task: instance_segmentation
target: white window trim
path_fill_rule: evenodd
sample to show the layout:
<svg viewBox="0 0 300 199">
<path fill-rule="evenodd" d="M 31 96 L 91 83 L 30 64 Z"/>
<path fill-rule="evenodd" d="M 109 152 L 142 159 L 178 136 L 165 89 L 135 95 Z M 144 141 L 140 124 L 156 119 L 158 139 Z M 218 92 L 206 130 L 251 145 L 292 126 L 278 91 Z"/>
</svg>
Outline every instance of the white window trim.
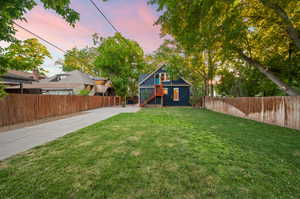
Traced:
<svg viewBox="0 0 300 199">
<path fill-rule="evenodd" d="M 162 72 L 161 74 L 160 72 L 160 76 L 162 73 L 164 76 L 164 80 L 161 82 L 169 82 L 171 80 L 166 78 L 168 78 L 168 76 L 167 72 Z M 160 77 L 161 79 L 161 76 Z"/>
<path fill-rule="evenodd" d="M 173 101 L 180 101 L 180 89 L 178 88 L 173 88 L 173 97 Z M 175 90 L 178 90 L 178 98 L 175 99 L 175 95 L 174 94 L 175 94 Z"/>
</svg>

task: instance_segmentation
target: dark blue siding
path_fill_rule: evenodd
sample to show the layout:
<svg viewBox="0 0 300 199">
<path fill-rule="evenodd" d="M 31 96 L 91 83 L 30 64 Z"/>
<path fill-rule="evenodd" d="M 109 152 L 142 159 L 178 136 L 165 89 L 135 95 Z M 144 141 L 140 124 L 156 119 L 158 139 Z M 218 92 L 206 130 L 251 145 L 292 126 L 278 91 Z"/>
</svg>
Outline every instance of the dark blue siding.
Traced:
<svg viewBox="0 0 300 199">
<path fill-rule="evenodd" d="M 156 82 L 154 77 L 158 74 L 162 72 L 166 72 L 167 71 L 162 68 L 161 69 L 157 71 L 157 72 L 153 74 L 144 82 L 139 86 L 152 86 L 157 83 Z M 165 85 L 170 85 L 177 84 L 184 85 L 188 85 L 182 78 L 178 78 L 178 79 L 170 81 L 162 82 L 164 86 Z"/>
<path fill-rule="evenodd" d="M 168 88 L 168 95 L 165 95 L 164 98 L 164 105 L 167 106 L 189 106 L 190 104 L 190 88 L 186 86 L 168 86 L 164 88 Z M 179 88 L 179 101 L 174 101 L 173 98 L 173 92 L 174 88 Z"/>
<path fill-rule="evenodd" d="M 178 78 L 178 79 L 170 81 L 162 82 L 164 86 L 164 88 L 168 88 L 168 94 L 163 97 L 163 104 L 166 106 L 189 106 L 190 104 L 189 99 L 190 101 L 190 85 L 183 80 L 182 78 Z M 153 74 L 146 80 L 140 86 L 140 103 L 142 103 L 150 96 L 145 95 L 146 92 L 147 94 L 150 90 L 153 91 L 154 85 L 157 84 L 156 79 L 157 74 L 161 73 L 162 72 L 166 72 L 163 67 Z M 173 89 L 175 88 L 179 88 L 179 101 L 174 101 L 173 98 Z M 156 99 L 148 103 L 150 104 L 161 104 L 161 97 L 157 97 Z M 144 75 L 142 78 L 146 77 Z M 148 87 L 146 88 L 141 88 L 143 87 Z"/>
</svg>

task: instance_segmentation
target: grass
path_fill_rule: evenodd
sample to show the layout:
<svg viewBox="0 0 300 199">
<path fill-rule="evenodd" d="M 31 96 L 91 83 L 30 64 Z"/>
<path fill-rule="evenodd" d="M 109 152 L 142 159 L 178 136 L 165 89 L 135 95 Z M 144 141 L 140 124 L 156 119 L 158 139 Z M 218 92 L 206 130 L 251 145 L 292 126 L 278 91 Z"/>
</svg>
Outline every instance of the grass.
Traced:
<svg viewBox="0 0 300 199">
<path fill-rule="evenodd" d="M 203 110 L 188 108 L 168 108 L 166 109 L 144 109 L 137 113 L 122 114 L 83 129 L 50 143 L 33 149 L 15 156 L 0 163 L 0 198 L 38 198 L 68 198 L 127 199 L 170 198 L 174 199 L 213 198 L 300 198 L 300 135 L 299 131 L 263 124 L 252 121 Z"/>
</svg>

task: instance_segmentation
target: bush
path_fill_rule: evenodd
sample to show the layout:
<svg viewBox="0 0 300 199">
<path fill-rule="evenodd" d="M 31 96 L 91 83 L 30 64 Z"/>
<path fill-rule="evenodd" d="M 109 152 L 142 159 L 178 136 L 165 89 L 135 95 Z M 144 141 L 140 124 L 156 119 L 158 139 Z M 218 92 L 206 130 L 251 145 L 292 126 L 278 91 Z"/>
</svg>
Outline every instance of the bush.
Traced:
<svg viewBox="0 0 300 199">
<path fill-rule="evenodd" d="M 81 96 L 88 96 L 90 92 L 91 91 L 87 90 L 84 89 L 80 91 L 79 94 Z"/>
</svg>

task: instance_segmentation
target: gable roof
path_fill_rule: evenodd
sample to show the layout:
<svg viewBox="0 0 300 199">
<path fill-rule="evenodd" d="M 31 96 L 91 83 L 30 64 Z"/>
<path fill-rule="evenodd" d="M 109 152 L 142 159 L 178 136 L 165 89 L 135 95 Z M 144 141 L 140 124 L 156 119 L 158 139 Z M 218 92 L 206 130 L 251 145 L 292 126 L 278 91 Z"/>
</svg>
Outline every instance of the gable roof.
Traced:
<svg viewBox="0 0 300 199">
<path fill-rule="evenodd" d="M 31 73 L 21 71 L 13 70 L 8 70 L 6 74 L 2 75 L 2 77 L 6 78 L 10 78 L 22 80 L 35 81 L 37 80 L 35 79 L 33 74 Z"/>
<path fill-rule="evenodd" d="M 139 82 L 139 86 L 140 85 L 146 81 L 148 79 L 155 73 L 161 69 L 161 68 L 165 66 L 164 64 L 160 66 L 155 70 L 155 71 L 147 75 L 143 80 Z"/>
<path fill-rule="evenodd" d="M 163 64 L 162 65 L 158 67 L 155 71 L 149 74 L 144 74 L 139 77 L 139 85 L 140 85 L 146 81 L 148 79 L 154 74 L 162 68 L 166 66 L 167 65 Z M 188 81 L 186 80 L 182 77 L 180 77 L 184 82 L 191 86 L 193 85 Z"/>
<path fill-rule="evenodd" d="M 78 70 L 76 70 L 62 74 L 55 75 L 46 79 L 40 81 L 40 83 L 47 83 L 51 82 L 64 83 L 76 83 L 83 84 L 94 85 L 95 81 L 93 76 L 89 75 Z M 58 78 L 62 76 L 64 76 L 64 78 L 60 79 Z"/>
<path fill-rule="evenodd" d="M 139 76 L 139 81 L 137 82 L 140 82 L 144 80 L 149 74 L 143 74 Z"/>
</svg>

